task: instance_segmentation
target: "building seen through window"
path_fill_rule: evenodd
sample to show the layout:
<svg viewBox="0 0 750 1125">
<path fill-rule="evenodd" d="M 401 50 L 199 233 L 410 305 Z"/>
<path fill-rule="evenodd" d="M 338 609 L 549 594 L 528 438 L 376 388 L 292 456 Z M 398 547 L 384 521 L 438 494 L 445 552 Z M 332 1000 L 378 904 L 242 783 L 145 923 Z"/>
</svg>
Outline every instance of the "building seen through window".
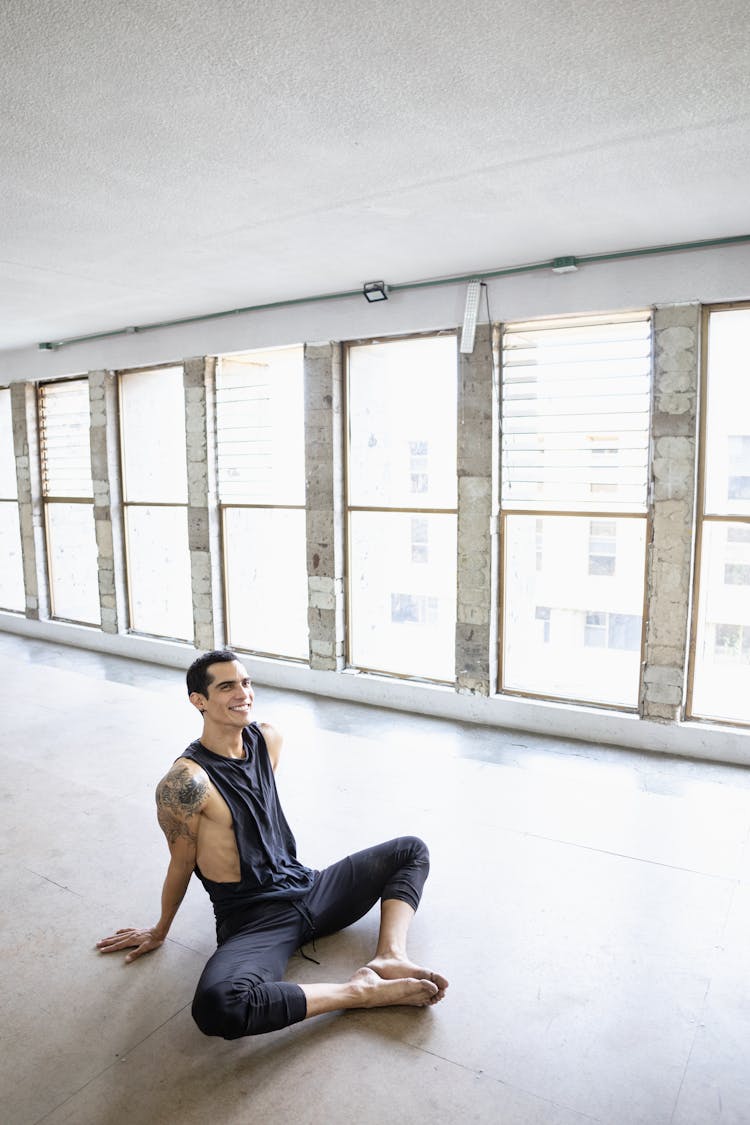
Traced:
<svg viewBox="0 0 750 1125">
<path fill-rule="evenodd" d="M 589 527 L 589 549 L 588 570 L 590 575 L 615 576 L 617 544 L 617 523 L 613 520 L 604 521 L 598 520 L 591 520 Z"/>
</svg>

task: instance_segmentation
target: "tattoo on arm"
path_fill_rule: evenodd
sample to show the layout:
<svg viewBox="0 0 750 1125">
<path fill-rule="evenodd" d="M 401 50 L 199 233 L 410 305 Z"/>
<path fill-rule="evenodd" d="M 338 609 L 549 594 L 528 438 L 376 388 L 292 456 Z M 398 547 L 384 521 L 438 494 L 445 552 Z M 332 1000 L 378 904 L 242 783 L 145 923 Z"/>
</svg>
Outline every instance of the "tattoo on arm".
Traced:
<svg viewBox="0 0 750 1125">
<path fill-rule="evenodd" d="M 162 780 L 157 787 L 156 796 L 158 821 L 170 844 L 174 843 L 180 837 L 193 840 L 197 838 L 195 828 L 188 823 L 189 819 L 199 812 L 209 792 L 209 787 L 205 779 L 192 773 L 184 764 L 177 763 Z"/>
</svg>

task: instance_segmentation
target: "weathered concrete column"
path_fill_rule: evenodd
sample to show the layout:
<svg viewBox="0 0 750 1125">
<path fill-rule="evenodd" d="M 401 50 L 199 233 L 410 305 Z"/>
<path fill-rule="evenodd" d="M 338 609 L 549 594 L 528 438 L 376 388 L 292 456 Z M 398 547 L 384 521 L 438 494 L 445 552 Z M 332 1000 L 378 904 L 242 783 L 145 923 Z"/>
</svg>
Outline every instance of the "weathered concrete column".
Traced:
<svg viewBox="0 0 750 1125">
<path fill-rule="evenodd" d="M 342 365 L 340 344 L 330 343 L 305 344 L 304 354 L 305 388 L 306 504 L 309 648 L 310 668 L 340 671 L 344 665 L 344 499 Z"/>
<path fill-rule="evenodd" d="M 185 361 L 183 379 L 185 394 L 187 466 L 188 478 L 188 518 L 194 634 L 194 644 L 197 650 L 209 650 L 222 645 L 225 634 L 223 598 L 220 561 L 220 533 L 217 494 L 216 444 L 213 423 L 215 416 L 215 359 L 211 357 L 197 357 Z"/>
<path fill-rule="evenodd" d="M 36 384 L 16 383 L 11 385 L 11 405 L 17 480 L 26 614 L 31 619 L 48 619 L 50 608 L 48 575 L 45 542 L 39 451 Z"/>
<path fill-rule="evenodd" d="M 458 489 L 458 555 L 456 645 L 455 650 L 457 690 L 485 695 L 490 693 L 494 676 L 496 631 L 493 591 L 497 539 L 493 531 L 496 488 L 497 438 L 495 423 L 497 411 L 493 381 L 491 325 L 477 325 L 474 351 L 466 356 L 459 353 L 458 374 L 458 429 L 457 452 Z"/>
<path fill-rule="evenodd" d="M 655 340 L 652 439 L 653 516 L 651 541 L 648 547 L 647 580 L 647 627 L 644 670 L 641 692 L 641 715 L 649 719 L 674 721 L 680 717 L 685 693 L 695 488 L 697 400 L 699 376 L 701 311 L 698 304 L 658 307 L 653 315 Z"/>
<path fill-rule="evenodd" d="M 102 632 L 114 634 L 128 629 L 126 586 L 124 566 L 124 541 L 121 473 L 119 451 L 119 427 L 116 377 L 112 372 L 98 370 L 89 372 L 90 434 L 91 463 L 94 499 L 94 514 L 98 559 L 98 580 Z"/>
</svg>

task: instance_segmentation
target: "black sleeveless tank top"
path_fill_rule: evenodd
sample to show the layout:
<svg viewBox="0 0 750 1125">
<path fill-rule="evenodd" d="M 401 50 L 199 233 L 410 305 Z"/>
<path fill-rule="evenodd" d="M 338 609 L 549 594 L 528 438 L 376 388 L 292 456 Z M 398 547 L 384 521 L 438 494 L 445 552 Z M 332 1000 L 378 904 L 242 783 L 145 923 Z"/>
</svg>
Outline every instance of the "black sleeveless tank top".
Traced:
<svg viewBox="0 0 750 1125">
<path fill-rule="evenodd" d="M 311 888 L 316 872 L 301 864 L 296 857 L 296 843 L 280 805 L 270 759 L 263 735 L 255 722 L 243 729 L 244 759 L 226 758 L 207 749 L 198 740 L 192 743 L 181 756 L 192 760 L 202 767 L 230 809 L 240 861 L 241 878 L 239 882 L 218 883 L 206 878 L 196 864 L 195 871 L 211 898 L 218 927 L 233 912 L 263 901 L 300 898 Z"/>
</svg>

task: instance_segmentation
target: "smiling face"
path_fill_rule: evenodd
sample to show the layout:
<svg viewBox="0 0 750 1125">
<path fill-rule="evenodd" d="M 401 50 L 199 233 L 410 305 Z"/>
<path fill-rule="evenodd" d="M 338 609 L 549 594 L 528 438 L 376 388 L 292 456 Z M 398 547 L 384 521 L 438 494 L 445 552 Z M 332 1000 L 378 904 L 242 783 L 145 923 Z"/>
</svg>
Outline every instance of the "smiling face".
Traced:
<svg viewBox="0 0 750 1125">
<path fill-rule="evenodd" d="M 197 691 L 190 694 L 190 701 L 203 713 L 204 721 L 239 730 L 249 723 L 254 697 L 250 679 L 243 665 L 237 660 L 229 662 L 220 662 L 209 665 L 207 669 L 208 688 L 206 696 Z"/>
</svg>

